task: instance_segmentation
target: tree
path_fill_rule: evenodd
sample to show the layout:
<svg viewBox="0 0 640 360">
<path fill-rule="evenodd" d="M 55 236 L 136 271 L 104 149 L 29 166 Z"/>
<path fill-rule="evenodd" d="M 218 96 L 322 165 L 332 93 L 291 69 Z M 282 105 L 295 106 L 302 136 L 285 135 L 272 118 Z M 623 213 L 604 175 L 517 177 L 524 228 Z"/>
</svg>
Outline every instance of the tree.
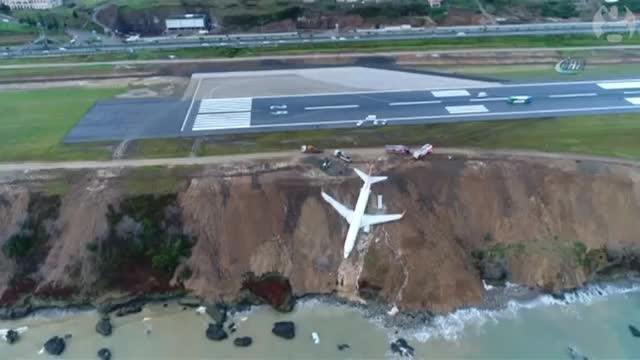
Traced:
<svg viewBox="0 0 640 360">
<path fill-rule="evenodd" d="M 9 6 L 3 3 L 0 3 L 0 13 L 9 14 L 11 13 L 11 10 Z"/>
</svg>

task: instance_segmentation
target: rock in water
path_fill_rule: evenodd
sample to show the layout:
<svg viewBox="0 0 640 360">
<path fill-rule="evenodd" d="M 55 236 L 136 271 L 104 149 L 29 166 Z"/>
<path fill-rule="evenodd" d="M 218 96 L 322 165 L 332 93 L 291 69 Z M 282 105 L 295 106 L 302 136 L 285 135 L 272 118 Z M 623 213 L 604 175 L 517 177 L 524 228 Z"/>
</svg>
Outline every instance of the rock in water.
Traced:
<svg viewBox="0 0 640 360">
<path fill-rule="evenodd" d="M 112 355 L 111 351 L 107 348 L 101 348 L 97 353 L 98 358 L 102 360 L 110 360 L 112 356 Z"/>
<path fill-rule="evenodd" d="M 206 312 L 215 322 L 219 324 L 223 324 L 227 319 L 227 307 L 223 304 L 213 304 L 215 305 L 210 305 L 206 307 Z"/>
<path fill-rule="evenodd" d="M 569 355 L 572 360 L 589 360 L 588 357 L 585 356 L 572 347 L 568 347 L 568 349 Z"/>
<path fill-rule="evenodd" d="M 95 328 L 96 332 L 104 336 L 110 336 L 112 332 L 112 325 L 109 317 L 104 317 L 96 324 Z"/>
<path fill-rule="evenodd" d="M 256 277 L 251 274 L 247 275 L 243 283 L 243 289 L 249 290 L 253 295 L 271 306 L 276 310 L 282 312 L 289 312 L 293 310 L 295 304 L 295 300 L 289 280 L 285 277 L 276 273 L 268 273 L 256 278 Z"/>
<path fill-rule="evenodd" d="M 117 317 L 121 317 L 132 314 L 137 313 L 142 311 L 142 306 L 138 305 L 129 305 L 131 306 L 126 306 L 121 308 L 116 311 L 116 315 Z"/>
<path fill-rule="evenodd" d="M 351 348 L 350 347 L 350 345 L 346 344 L 339 344 L 338 346 L 337 344 L 337 349 L 341 351 L 347 349 Z"/>
<path fill-rule="evenodd" d="M 12 344 L 19 340 L 19 336 L 20 337 L 18 332 L 12 329 L 8 330 L 5 336 L 8 344 Z"/>
<path fill-rule="evenodd" d="M 402 338 L 400 338 L 390 344 L 391 351 L 403 357 L 412 357 L 416 354 L 414 348 L 409 345 L 408 344 L 406 340 Z"/>
<path fill-rule="evenodd" d="M 217 341 L 221 341 L 227 338 L 228 334 L 224 331 L 223 326 L 222 324 L 209 324 L 209 325 L 206 331 L 206 337 L 211 340 Z"/>
<path fill-rule="evenodd" d="M 287 339 L 293 339 L 295 336 L 295 324 L 290 321 L 285 321 L 281 322 L 275 322 L 272 329 L 272 333 L 282 338 Z"/>
<path fill-rule="evenodd" d="M 63 353 L 65 349 L 66 345 L 64 339 L 57 336 L 55 336 L 46 341 L 43 348 L 51 355 L 59 355 Z"/>
<path fill-rule="evenodd" d="M 189 296 L 178 300 L 178 304 L 184 306 L 194 308 L 200 306 L 202 302 L 199 298 Z"/>
<path fill-rule="evenodd" d="M 640 330 L 638 330 L 635 326 L 631 325 L 628 326 L 630 333 L 631 331 L 632 336 L 636 337 L 640 337 Z"/>
<path fill-rule="evenodd" d="M 235 339 L 234 340 L 234 345 L 238 347 L 247 347 L 251 345 L 252 343 L 252 338 L 250 337 L 240 337 Z"/>
</svg>

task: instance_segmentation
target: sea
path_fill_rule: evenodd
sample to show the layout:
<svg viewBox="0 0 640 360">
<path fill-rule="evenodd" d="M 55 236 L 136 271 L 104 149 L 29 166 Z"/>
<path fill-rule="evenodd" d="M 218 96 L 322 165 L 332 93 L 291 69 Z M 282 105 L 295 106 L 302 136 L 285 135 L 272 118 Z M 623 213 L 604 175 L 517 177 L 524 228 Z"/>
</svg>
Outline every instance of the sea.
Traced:
<svg viewBox="0 0 640 360">
<path fill-rule="evenodd" d="M 104 337 L 95 332 L 95 325 L 99 318 L 97 311 L 50 310 L 38 312 L 20 320 L 0 322 L 0 329 L 17 328 L 21 333 L 20 341 L 12 345 L 0 340 L 0 359 L 97 359 L 97 351 L 105 346 L 111 350 L 114 360 L 127 359 L 382 359 L 399 357 L 390 350 L 390 343 L 402 336 L 415 350 L 415 359 L 625 359 L 640 357 L 640 339 L 630 335 L 629 325 L 640 327 L 640 284 L 634 283 L 592 285 L 559 298 L 543 295 L 524 300 L 508 300 L 498 309 L 462 309 L 446 315 L 435 316 L 427 323 L 401 328 L 389 326 L 388 315 L 372 316 L 366 309 L 313 298 L 299 301 L 294 311 L 287 314 L 280 314 L 265 306 L 255 307 L 248 311 L 232 314 L 230 321 L 235 323 L 237 331 L 220 343 L 205 338 L 205 331 L 211 319 L 193 308 L 184 308 L 176 303 L 147 305 L 141 313 L 112 319 L 114 329 L 112 336 Z M 65 351 L 59 358 L 42 352 L 44 342 L 52 336 L 70 334 Z M 296 325 L 296 337 L 291 340 L 280 339 L 270 332 L 275 321 L 293 321 Z M 253 344 L 246 348 L 236 348 L 231 340 L 239 336 L 253 337 Z M 348 344 L 350 348 L 339 350 L 338 344 Z M 313 338 L 312 333 L 317 333 L 317 342 Z"/>
</svg>

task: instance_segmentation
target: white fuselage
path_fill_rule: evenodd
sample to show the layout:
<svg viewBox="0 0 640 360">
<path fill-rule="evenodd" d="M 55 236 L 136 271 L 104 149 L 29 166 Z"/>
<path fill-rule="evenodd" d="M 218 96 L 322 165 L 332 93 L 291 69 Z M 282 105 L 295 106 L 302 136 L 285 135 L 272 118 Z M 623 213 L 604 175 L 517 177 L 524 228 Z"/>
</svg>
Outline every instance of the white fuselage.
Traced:
<svg viewBox="0 0 640 360">
<path fill-rule="evenodd" d="M 355 208 L 353 214 L 348 232 L 346 238 L 344 246 L 344 258 L 346 259 L 354 248 L 355 244 L 362 220 L 362 218 L 366 210 L 367 205 L 371 190 L 371 184 L 369 180 L 364 182 L 364 183 L 360 191 Z"/>
</svg>

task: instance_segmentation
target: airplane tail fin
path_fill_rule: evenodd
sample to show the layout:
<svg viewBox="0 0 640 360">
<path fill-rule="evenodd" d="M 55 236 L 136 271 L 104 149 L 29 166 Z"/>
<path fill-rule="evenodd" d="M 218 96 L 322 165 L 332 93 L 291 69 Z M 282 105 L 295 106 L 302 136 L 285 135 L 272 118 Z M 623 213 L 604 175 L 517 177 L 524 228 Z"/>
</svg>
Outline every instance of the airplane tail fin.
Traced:
<svg viewBox="0 0 640 360">
<path fill-rule="evenodd" d="M 356 168 L 354 168 L 355 171 L 361 179 L 365 182 L 369 180 L 371 184 L 372 184 L 387 180 L 387 176 L 371 176 L 366 174 L 360 170 Z"/>
</svg>

